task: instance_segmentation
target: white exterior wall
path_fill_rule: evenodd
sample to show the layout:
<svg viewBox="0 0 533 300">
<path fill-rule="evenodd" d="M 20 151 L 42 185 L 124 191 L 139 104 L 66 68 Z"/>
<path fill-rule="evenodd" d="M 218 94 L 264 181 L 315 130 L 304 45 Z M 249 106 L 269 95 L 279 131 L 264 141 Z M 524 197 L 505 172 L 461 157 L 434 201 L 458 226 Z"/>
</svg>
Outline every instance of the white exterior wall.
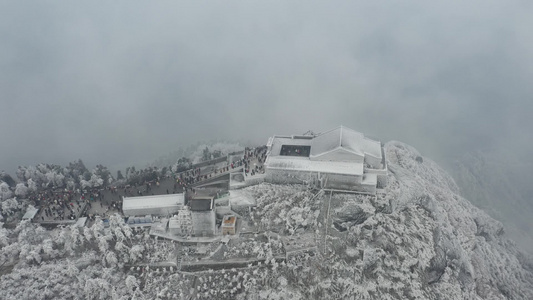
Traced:
<svg viewBox="0 0 533 300">
<path fill-rule="evenodd" d="M 181 206 L 176 205 L 174 206 L 161 207 L 141 208 L 123 209 L 123 212 L 125 216 L 141 216 L 148 215 L 167 216 L 176 213 L 180 210 Z"/>
<path fill-rule="evenodd" d="M 318 180 L 318 173 L 307 172 L 291 171 L 285 170 L 271 169 L 267 168 L 266 173 L 265 181 L 272 183 L 281 184 L 301 184 L 306 181 L 314 182 Z"/>
<path fill-rule="evenodd" d="M 267 175 L 264 181 L 277 184 L 302 184 L 304 180 L 316 185 L 321 188 L 331 189 L 348 190 L 358 191 L 363 189 L 361 186 L 362 176 L 352 175 L 330 174 L 320 174 L 313 172 L 300 172 L 280 170 L 271 170 L 267 169 Z M 364 189 L 366 193 L 367 188 Z M 319 183 L 321 179 L 321 185 Z"/>
<path fill-rule="evenodd" d="M 367 169 L 366 168 L 365 173 L 370 174 L 376 174 L 377 178 L 377 187 L 379 188 L 383 188 L 387 186 L 388 182 L 388 169 L 386 168 L 384 169 Z"/>
</svg>

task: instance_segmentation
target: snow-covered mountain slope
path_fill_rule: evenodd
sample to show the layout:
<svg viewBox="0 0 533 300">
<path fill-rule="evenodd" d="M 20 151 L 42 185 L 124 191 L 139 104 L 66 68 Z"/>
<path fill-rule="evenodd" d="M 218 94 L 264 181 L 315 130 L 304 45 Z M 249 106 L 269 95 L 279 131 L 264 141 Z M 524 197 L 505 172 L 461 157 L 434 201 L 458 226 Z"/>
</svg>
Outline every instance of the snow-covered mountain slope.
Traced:
<svg viewBox="0 0 533 300">
<path fill-rule="evenodd" d="M 287 253 L 296 253 L 298 248 L 309 249 L 311 243 L 305 233 L 317 223 L 314 233 L 316 251 L 314 255 L 303 254 L 292 258 L 287 254 L 287 263 L 276 269 L 276 274 L 263 274 L 267 277 L 274 275 L 278 279 L 256 292 L 263 299 L 434 299 L 533 299 L 533 265 L 530 259 L 521 253 L 513 242 L 505 238 L 503 225 L 495 220 L 460 196 L 458 188 L 451 177 L 432 161 L 423 157 L 413 148 L 399 142 L 388 142 L 385 147 L 391 173 L 388 186 L 377 197 L 349 194 L 336 194 L 322 193 L 315 197 L 308 195 L 297 186 L 287 187 L 261 185 L 249 188 L 256 197 L 258 215 L 266 228 L 290 235 L 293 243 L 285 245 Z M 248 290 L 245 297 L 254 297 L 254 292 Z"/>
<path fill-rule="evenodd" d="M 460 196 L 458 186 L 441 168 L 409 146 L 398 142 L 388 142 L 385 147 L 390 170 L 388 186 L 376 196 L 311 191 L 301 185 L 274 185 L 265 183 L 246 188 L 245 193 L 253 197 L 257 205 L 254 210 L 243 209 L 237 211 L 241 229 L 246 225 L 247 230 L 227 241 L 213 242 L 199 255 L 194 247 L 151 238 L 146 231 L 131 230 L 118 215 L 111 218 L 110 227 L 106 229 L 101 221 L 89 228 L 66 227 L 47 231 L 35 224 L 22 222 L 14 230 L 0 229 L 0 299 L 303 299 L 533 299 L 533 263 L 506 238 L 503 226 Z"/>
<path fill-rule="evenodd" d="M 372 230 L 379 230 L 378 239 L 367 239 L 363 238 L 361 242 L 371 249 L 378 245 L 377 249 L 381 256 L 377 262 L 385 273 L 384 278 L 391 277 L 390 273 L 403 269 L 404 262 L 409 261 L 414 264 L 412 270 L 410 289 L 424 293 L 428 299 L 533 299 L 533 266 L 517 248 L 514 243 L 503 237 L 504 229 L 502 225 L 458 195 L 458 188 L 449 175 L 429 159 L 422 159 L 415 149 L 399 142 L 389 142 L 386 146 L 387 155 L 394 178 L 387 190 L 387 196 L 393 207 L 391 214 L 383 214 L 372 216 L 379 225 Z M 394 250 L 389 254 L 380 244 Z M 357 233 L 361 230 L 353 228 L 358 237 L 363 237 Z M 399 265 L 403 255 L 407 259 Z M 404 276 L 409 273 L 400 271 Z"/>
</svg>

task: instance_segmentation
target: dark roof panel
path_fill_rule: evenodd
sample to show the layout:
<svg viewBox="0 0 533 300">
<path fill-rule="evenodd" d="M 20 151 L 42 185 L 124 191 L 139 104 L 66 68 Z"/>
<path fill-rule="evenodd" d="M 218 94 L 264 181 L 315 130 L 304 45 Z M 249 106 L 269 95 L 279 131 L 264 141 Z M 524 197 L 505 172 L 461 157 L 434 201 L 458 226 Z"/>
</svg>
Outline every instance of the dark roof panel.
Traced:
<svg viewBox="0 0 533 300">
<path fill-rule="evenodd" d="M 213 206 L 212 204 L 213 200 L 213 198 L 193 198 L 192 200 L 191 198 L 189 205 L 192 211 L 207 211 L 212 210 Z"/>
</svg>

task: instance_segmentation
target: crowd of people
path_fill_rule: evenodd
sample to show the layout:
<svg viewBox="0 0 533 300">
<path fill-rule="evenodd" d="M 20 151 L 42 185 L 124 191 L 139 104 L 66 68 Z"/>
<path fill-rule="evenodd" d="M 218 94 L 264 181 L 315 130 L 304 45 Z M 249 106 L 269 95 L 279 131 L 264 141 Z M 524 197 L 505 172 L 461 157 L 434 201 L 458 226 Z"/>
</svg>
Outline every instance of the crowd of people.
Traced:
<svg viewBox="0 0 533 300">
<path fill-rule="evenodd" d="M 174 184 L 168 182 L 161 188 L 161 178 L 136 184 L 132 186 L 126 185 L 120 187 L 112 186 L 104 188 L 95 188 L 84 190 L 43 190 L 29 197 L 40 208 L 40 213 L 37 217 L 36 221 L 54 221 L 75 220 L 83 215 L 93 219 L 97 216 L 106 217 L 114 211 L 121 212 L 122 202 L 122 196 L 141 196 L 154 193 L 158 194 L 165 193 L 165 188 L 167 194 L 185 191 L 194 191 L 194 186 L 201 182 L 242 167 L 245 175 L 254 175 L 264 172 L 263 164 L 266 159 L 267 148 L 264 146 L 256 148 L 245 148 L 244 155 L 236 160 L 231 160 L 224 164 L 216 164 L 193 168 L 177 174 L 169 175 L 162 180 L 173 180 Z"/>
<path fill-rule="evenodd" d="M 193 185 L 200 182 L 204 181 L 223 173 L 229 172 L 240 167 L 244 164 L 244 159 L 240 159 L 231 163 L 227 163 L 223 166 L 215 166 L 211 169 L 206 173 L 202 174 L 202 168 L 196 168 L 182 172 L 176 175 L 176 181 L 177 185 L 174 187 L 181 187 L 184 189 L 189 189 Z"/>
<path fill-rule="evenodd" d="M 33 201 L 37 206 L 41 207 L 41 213 L 40 215 L 41 221 L 50 220 L 75 220 L 80 213 L 82 206 L 82 202 L 79 196 L 76 192 L 67 190 L 57 190 L 47 189 L 30 196 L 29 199 Z"/>
<path fill-rule="evenodd" d="M 249 175 L 254 176 L 255 174 L 264 173 L 264 163 L 266 159 L 267 153 L 267 149 L 266 145 L 261 147 L 251 148 L 245 148 L 245 152 L 243 160 L 244 167 L 245 171 L 245 175 Z M 255 158 L 257 162 L 252 166 L 251 164 Z"/>
</svg>

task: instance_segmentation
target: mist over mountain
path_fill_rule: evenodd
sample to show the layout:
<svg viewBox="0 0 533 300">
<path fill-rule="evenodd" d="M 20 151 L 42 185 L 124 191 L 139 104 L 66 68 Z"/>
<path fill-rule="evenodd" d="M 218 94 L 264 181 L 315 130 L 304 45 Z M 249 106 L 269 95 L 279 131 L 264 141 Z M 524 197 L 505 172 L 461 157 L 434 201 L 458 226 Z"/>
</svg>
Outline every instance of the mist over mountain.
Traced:
<svg viewBox="0 0 533 300">
<path fill-rule="evenodd" d="M 503 156 L 493 152 L 476 151 L 476 152 L 466 154 L 458 160 L 450 170 L 461 190 L 462 194 L 474 204 L 505 224 L 506 230 L 515 241 L 526 251 L 533 254 L 533 221 L 531 217 L 533 213 L 533 203 L 532 199 L 533 189 L 530 182 L 531 174 L 531 165 L 529 161 L 520 159 L 512 155 Z"/>
<path fill-rule="evenodd" d="M 531 67 L 530 1 L 518 1 L 511 5 L 501 1 L 486 1 L 483 7 L 451 1 L 426 2 L 420 1 L 400 2 L 387 0 L 378 2 L 340 1 L 335 4 L 285 2 L 243 3 L 235 0 L 223 3 L 147 2 L 118 1 L 107 3 L 55 3 L 8 1 L 0 2 L 0 11 L 6 12 L 0 23 L 0 119 L 5 128 L 1 137 L 0 169 L 13 174 L 19 165 L 50 163 L 63 165 L 80 158 L 90 167 L 101 164 L 111 167 L 144 162 L 200 140 L 249 140 L 253 144 L 263 143 L 272 134 L 301 133 L 342 124 L 383 140 L 398 139 L 410 144 L 440 163 L 451 162 L 465 152 L 493 148 L 505 153 L 511 144 L 516 156 L 526 159 L 531 149 L 531 104 Z"/>
</svg>

